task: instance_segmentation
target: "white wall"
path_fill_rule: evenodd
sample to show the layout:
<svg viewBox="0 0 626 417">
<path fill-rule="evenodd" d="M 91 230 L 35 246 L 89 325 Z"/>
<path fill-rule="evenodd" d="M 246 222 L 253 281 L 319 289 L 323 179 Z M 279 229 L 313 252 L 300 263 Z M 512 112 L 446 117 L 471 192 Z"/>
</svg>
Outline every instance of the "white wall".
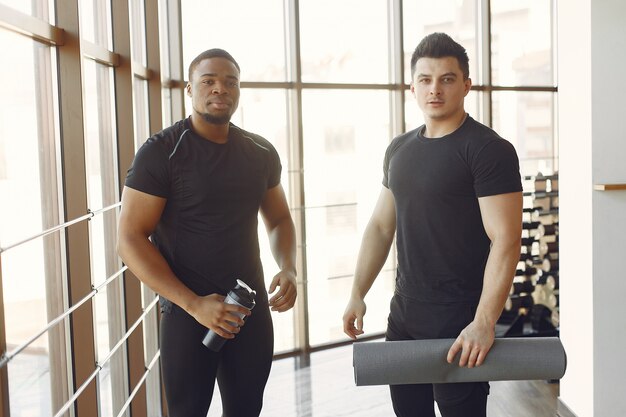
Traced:
<svg viewBox="0 0 626 417">
<path fill-rule="evenodd" d="M 593 265 L 594 307 L 594 379 L 595 383 L 594 408 L 596 416 L 626 416 L 626 362 L 624 356 L 626 352 L 626 270 L 623 263 L 626 258 L 626 191 L 601 192 L 595 191 L 593 195 L 593 241 L 594 248 Z M 626 3 L 622 0 L 594 0 L 591 12 L 592 42 L 592 108 L 593 127 L 592 170 L 594 183 L 626 183 L 626 81 L 623 76 L 626 66 Z M 615 78 L 615 72 L 623 75 Z"/>
<path fill-rule="evenodd" d="M 626 183 L 626 82 L 622 74 L 626 65 L 626 3 L 621 0 L 570 0 L 558 2 L 558 57 L 560 168 L 560 216 L 561 336 L 568 355 L 568 369 L 561 383 L 561 401 L 580 417 L 626 416 L 626 362 L 623 357 L 626 347 L 626 276 L 624 265 L 626 257 L 626 191 L 593 191 L 593 185 L 603 183 Z"/>
</svg>

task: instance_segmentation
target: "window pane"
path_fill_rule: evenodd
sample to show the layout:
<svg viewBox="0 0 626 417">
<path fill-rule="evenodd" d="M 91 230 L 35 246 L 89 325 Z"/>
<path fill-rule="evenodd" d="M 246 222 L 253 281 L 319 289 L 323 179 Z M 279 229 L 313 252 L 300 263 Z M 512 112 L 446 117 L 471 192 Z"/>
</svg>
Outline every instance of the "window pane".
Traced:
<svg viewBox="0 0 626 417">
<path fill-rule="evenodd" d="M 344 338 L 341 319 L 350 293 L 350 286 L 362 235 L 381 189 L 383 156 L 389 141 L 389 93 L 385 91 L 370 91 L 306 90 L 303 95 L 304 156 L 305 178 L 307 250 L 307 269 L 310 335 L 311 344 L 320 344 Z M 385 329 L 387 314 L 374 311 L 386 311 L 392 293 L 385 284 L 392 277 L 388 272 L 378 278 L 382 285 L 380 290 L 372 289 L 368 299 L 367 332 L 381 332 Z M 394 256 L 390 256 L 384 271 L 392 270 Z"/>
<path fill-rule="evenodd" d="M 171 78 L 170 57 L 170 46 L 169 48 L 170 35 L 168 32 L 168 21 L 169 17 L 167 13 L 168 0 L 158 0 L 158 15 L 159 37 L 161 82 L 165 82 Z M 167 87 L 163 87 L 161 91 L 162 109 L 162 122 L 163 126 L 168 126 L 172 124 L 172 104 L 171 89 Z"/>
<path fill-rule="evenodd" d="M 100 1 L 102 0 L 80 0 L 80 13 L 81 35 L 83 39 L 110 50 L 112 47 L 112 33 L 111 10 L 110 0 Z"/>
<path fill-rule="evenodd" d="M 410 90 L 405 90 L 405 131 L 410 131 L 424 124 L 424 119 L 423 114 L 416 101 L 416 99 L 413 95 Z"/>
<path fill-rule="evenodd" d="M 35 240 L 2 254 L 2 267 L 7 348 L 10 352 L 22 344 L 47 325 L 43 255 L 41 240 Z M 35 415 L 51 415 L 50 349 L 46 335 L 38 338 L 8 364 L 9 397 L 12 416 L 15 411 Z"/>
<path fill-rule="evenodd" d="M 0 29 L 0 49 L 14 60 L 13 64 L 0 66 L 0 79 L 11 81 L 0 83 L 0 189 L 0 242 L 5 247 L 36 234 L 61 222 L 58 195 L 58 157 L 59 147 L 53 95 L 56 87 L 51 49 L 26 37 Z M 15 247 L 2 253 L 2 280 L 4 300 L 5 328 L 7 347 L 10 352 L 21 345 L 42 329 L 63 310 L 64 295 L 61 238 L 56 233 Z M 29 345 L 8 364 L 9 398 L 12 415 L 50 415 L 53 407 L 64 401 L 66 389 L 64 323 L 61 323 Z M 50 362 L 50 355 L 58 359 Z"/>
<path fill-rule="evenodd" d="M 134 125 L 135 145 L 137 150 L 150 136 L 149 125 L 148 81 L 136 77 L 133 79 L 134 99 Z M 145 366 L 148 366 L 159 348 L 158 343 L 158 325 L 157 308 L 152 309 L 146 316 L 143 323 L 144 358 Z M 159 364 L 157 363 L 147 377 L 145 384 L 146 390 L 147 405 L 149 413 L 158 414 L 161 400 L 160 393 Z M 157 295 L 146 285 L 141 282 L 142 302 L 142 306 L 145 310 Z M 131 390 L 135 387 L 130 387 Z"/>
<path fill-rule="evenodd" d="M 88 59 L 84 63 L 84 82 L 86 167 L 87 173 L 88 206 L 93 211 L 112 205 L 119 201 L 117 165 L 117 148 L 114 130 L 114 118 L 112 82 L 112 69 Z M 90 221 L 91 240 L 90 244 L 92 263 L 92 282 L 97 286 L 121 268 L 115 249 L 116 235 L 116 209 L 95 215 Z"/>
<path fill-rule="evenodd" d="M 83 67 L 84 84 L 86 161 L 88 201 L 89 208 L 94 211 L 107 207 L 119 201 L 116 138 L 114 131 L 115 120 L 114 115 L 112 81 L 113 77 L 112 69 L 85 58 Z M 113 347 L 124 334 L 123 309 L 121 279 L 117 278 L 100 290 L 93 299 L 95 322 L 95 339 L 98 363 L 102 363 Z M 96 287 L 120 270 L 121 265 L 115 249 L 116 239 L 117 209 L 111 209 L 95 215 L 89 222 L 92 281 Z M 116 354 L 104 367 L 98 379 L 98 390 L 100 397 L 101 416 L 109 416 L 118 411 L 124 401 L 126 381 L 123 355 Z"/>
<path fill-rule="evenodd" d="M 273 144 L 280 156 L 282 168 L 281 184 L 285 191 L 288 202 L 289 200 L 289 171 L 288 146 L 287 103 L 286 90 L 251 89 L 242 89 L 239 107 L 233 117 L 232 122 L 247 130 L 262 136 Z M 274 328 L 275 352 L 287 351 L 295 349 L 294 322 L 294 309 L 282 313 L 272 312 L 272 317 Z M 267 290 L 275 274 L 279 271 L 270 249 L 268 237 L 263 221 L 259 218 L 258 234 L 265 279 Z"/>
<path fill-rule="evenodd" d="M 133 81 L 134 97 L 134 118 L 135 146 L 137 150 L 150 136 L 149 125 L 149 118 L 148 111 L 149 113 L 148 92 L 148 82 L 135 77 Z"/>
<path fill-rule="evenodd" d="M 199 53 L 212 48 L 221 48 L 230 52 L 240 65 L 242 81 L 285 81 L 287 77 L 286 68 L 283 0 L 252 1 L 246 0 L 234 0 L 226 2 L 217 0 L 182 0 L 182 36 L 184 72 L 186 78 L 189 64 Z"/>
<path fill-rule="evenodd" d="M 158 329 L 158 317 L 157 313 L 159 307 L 158 302 L 147 314 L 143 321 L 144 362 L 146 370 L 159 350 Z M 158 360 L 154 365 L 147 377 L 145 383 L 147 410 L 149 416 L 156 416 L 161 415 L 161 391 L 160 364 Z M 145 311 L 150 303 L 158 296 L 144 284 L 142 284 L 142 302 L 142 306 Z M 135 387 L 130 387 L 131 392 Z"/>
<path fill-rule="evenodd" d="M 143 65 L 143 66 L 147 66 L 146 36 L 145 21 L 145 5 L 144 0 L 131 0 L 130 3 L 131 32 L 131 42 L 133 57 L 134 61 Z"/>
<path fill-rule="evenodd" d="M 365 3 L 358 0 L 335 1 L 331 0 L 300 0 L 300 9 L 302 80 L 306 82 L 361 83 L 389 83 L 389 58 L 387 19 L 387 1 L 372 1 Z"/>
<path fill-rule="evenodd" d="M 500 135 L 514 144 L 519 155 L 522 175 L 535 175 L 538 171 L 547 175 L 553 172 L 554 136 L 554 94 L 550 92 L 493 92 L 493 127 Z"/>
<path fill-rule="evenodd" d="M 169 18 L 168 11 L 168 0 L 158 0 L 158 17 L 159 37 L 160 59 L 161 80 L 167 80 L 171 78 L 170 61 L 170 50 L 169 43 L 171 35 L 168 32 L 168 22 Z"/>
<path fill-rule="evenodd" d="M 100 417 L 108 417 L 117 416 L 126 399 L 127 381 L 125 377 L 125 357 L 123 348 L 119 349 L 105 362 L 112 349 L 121 339 L 123 325 L 119 307 L 120 293 L 120 280 L 116 280 L 99 291 L 92 300 L 93 304 L 96 333 L 96 355 L 98 363 L 103 368 L 98 375 L 97 382 L 99 401 Z"/>
<path fill-rule="evenodd" d="M 491 18 L 492 44 L 492 81 L 493 85 L 516 86 L 550 86 L 554 84 L 553 75 L 552 24 L 552 1 L 525 1 L 492 0 L 491 5 L 492 14 Z"/>
<path fill-rule="evenodd" d="M 36 17 L 54 24 L 54 0 L 33 0 L 29 1 L 19 0 L 0 0 L 0 3 L 26 14 Z"/>
<path fill-rule="evenodd" d="M 407 83 L 411 81 L 410 66 L 411 57 L 415 48 L 424 36 L 434 32 L 445 32 L 466 49 L 469 59 L 469 66 L 470 76 L 475 84 L 479 83 L 477 46 L 476 35 L 477 28 L 476 17 L 476 0 L 440 0 L 435 2 L 427 0 L 420 0 L 416 1 L 403 1 L 403 18 L 405 74 Z"/>
</svg>

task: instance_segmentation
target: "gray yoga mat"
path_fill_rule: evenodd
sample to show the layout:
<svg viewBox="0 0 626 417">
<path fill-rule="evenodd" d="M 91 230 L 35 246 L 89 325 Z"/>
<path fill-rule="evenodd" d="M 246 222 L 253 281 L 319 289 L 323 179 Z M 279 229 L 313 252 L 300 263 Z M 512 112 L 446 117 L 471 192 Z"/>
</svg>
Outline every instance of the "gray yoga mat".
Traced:
<svg viewBox="0 0 626 417">
<path fill-rule="evenodd" d="M 559 379 L 564 375 L 566 367 L 566 355 L 560 339 L 556 337 L 522 337 L 520 338 L 497 338 L 494 343 L 485 361 L 481 366 L 472 368 L 461 368 L 458 364 L 460 353 L 456 357 L 456 362 L 450 365 L 446 359 L 449 348 L 453 345 L 454 339 L 417 340 L 406 341 L 362 342 L 353 344 L 353 361 L 356 385 L 387 385 L 425 383 L 444 383 L 512 380 L 542 380 Z"/>
</svg>

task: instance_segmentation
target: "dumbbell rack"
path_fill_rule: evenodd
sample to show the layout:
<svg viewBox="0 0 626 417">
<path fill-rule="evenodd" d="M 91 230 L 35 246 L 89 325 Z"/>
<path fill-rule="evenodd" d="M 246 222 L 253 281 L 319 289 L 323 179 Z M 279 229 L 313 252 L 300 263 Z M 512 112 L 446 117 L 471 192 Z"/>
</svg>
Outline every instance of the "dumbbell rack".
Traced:
<svg viewBox="0 0 626 417">
<path fill-rule="evenodd" d="M 511 290 L 498 324 L 502 336 L 531 336 L 558 335 L 559 321 L 559 262 L 558 239 L 558 173 L 551 175 L 538 174 L 524 177 L 524 198 L 522 244 L 520 257 Z"/>
</svg>

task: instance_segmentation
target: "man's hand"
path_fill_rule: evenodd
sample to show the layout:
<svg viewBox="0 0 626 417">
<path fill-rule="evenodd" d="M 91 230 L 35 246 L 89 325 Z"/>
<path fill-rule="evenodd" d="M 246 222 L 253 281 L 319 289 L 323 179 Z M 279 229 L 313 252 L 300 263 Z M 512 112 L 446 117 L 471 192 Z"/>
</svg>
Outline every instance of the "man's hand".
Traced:
<svg viewBox="0 0 626 417">
<path fill-rule="evenodd" d="M 250 315 L 251 311 L 244 307 L 234 304 L 230 304 L 224 303 L 225 297 L 219 294 L 214 293 L 203 297 L 198 297 L 190 309 L 189 312 L 199 323 L 212 330 L 224 338 L 231 339 L 240 331 L 240 327 L 244 325 L 244 320 L 235 314 L 240 313 L 246 316 Z"/>
<path fill-rule="evenodd" d="M 484 361 L 494 342 L 495 334 L 494 326 L 480 322 L 475 319 L 466 328 L 462 330 L 450 349 L 447 356 L 448 363 L 453 363 L 455 357 L 460 350 L 461 352 L 459 366 L 471 368 L 475 366 L 480 366 Z"/>
<path fill-rule="evenodd" d="M 268 301 L 272 311 L 283 312 L 292 308 L 295 303 L 297 295 L 297 286 L 295 273 L 287 271 L 281 271 L 276 275 L 275 275 L 270 285 L 268 292 L 271 294 L 279 287 L 279 291 Z"/>
<path fill-rule="evenodd" d="M 343 316 L 343 327 L 344 333 L 354 340 L 356 340 L 357 336 L 363 334 L 363 318 L 366 312 L 366 304 L 362 299 L 356 298 L 351 298 L 347 306 Z"/>
</svg>

